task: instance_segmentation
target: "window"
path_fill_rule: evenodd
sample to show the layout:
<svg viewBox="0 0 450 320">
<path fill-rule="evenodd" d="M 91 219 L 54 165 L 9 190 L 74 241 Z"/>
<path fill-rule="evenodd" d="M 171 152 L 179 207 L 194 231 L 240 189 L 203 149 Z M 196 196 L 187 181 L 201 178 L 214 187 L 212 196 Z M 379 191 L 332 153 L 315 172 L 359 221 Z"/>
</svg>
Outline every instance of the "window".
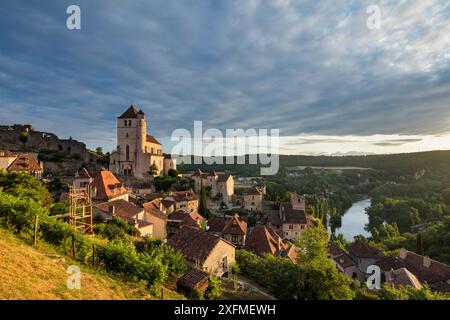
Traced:
<svg viewBox="0 0 450 320">
<path fill-rule="evenodd" d="M 130 149 L 129 145 L 126 145 L 126 160 L 129 161 L 129 160 L 130 156 L 129 158 Z"/>
<path fill-rule="evenodd" d="M 128 120 L 128 126 L 131 126 L 131 120 Z"/>
<path fill-rule="evenodd" d="M 293 225 L 289 225 L 289 229 L 292 230 L 293 230 Z"/>
<path fill-rule="evenodd" d="M 233 243 L 239 243 L 239 236 L 237 235 L 232 235 L 232 239 L 231 239 Z"/>
<path fill-rule="evenodd" d="M 228 268 L 227 256 L 226 256 L 222 259 L 221 264 L 221 266 L 223 270 L 227 270 Z"/>
<path fill-rule="evenodd" d="M 355 272 L 352 273 L 352 278 L 355 279 L 357 278 L 357 273 Z"/>
<path fill-rule="evenodd" d="M 124 120 L 124 126 L 127 126 L 127 120 Z"/>
</svg>

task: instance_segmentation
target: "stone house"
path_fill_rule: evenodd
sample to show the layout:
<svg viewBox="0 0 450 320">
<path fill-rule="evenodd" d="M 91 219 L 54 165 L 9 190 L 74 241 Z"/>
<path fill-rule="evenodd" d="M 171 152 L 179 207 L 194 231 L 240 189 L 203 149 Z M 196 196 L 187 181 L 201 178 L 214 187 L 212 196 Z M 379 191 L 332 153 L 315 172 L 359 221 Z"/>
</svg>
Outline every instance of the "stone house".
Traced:
<svg viewBox="0 0 450 320">
<path fill-rule="evenodd" d="M 153 136 L 147 134 L 147 124 L 144 112 L 141 110 L 138 111 L 132 104 L 124 113 L 117 118 L 117 149 L 110 154 L 110 170 L 118 175 L 133 176 L 137 178 L 146 178 L 150 177 L 149 170 L 151 165 L 156 165 L 156 175 L 161 175 L 165 170 L 164 165 L 177 169 L 175 159 L 165 158 L 162 151 L 162 144 Z"/>
<path fill-rule="evenodd" d="M 207 225 L 207 231 L 219 235 L 239 248 L 243 247 L 245 244 L 247 232 L 247 222 L 242 219 L 238 214 L 235 214 L 232 218 L 218 217 L 214 217 L 208 220 Z"/>
<path fill-rule="evenodd" d="M 209 279 L 210 275 L 206 272 L 195 268 L 192 268 L 186 272 L 183 276 L 178 279 L 176 285 L 178 291 L 188 296 L 197 291 L 204 294 L 209 285 Z"/>
<path fill-rule="evenodd" d="M 187 213 L 194 212 L 198 210 L 199 201 L 198 196 L 194 193 L 192 189 L 191 190 L 183 191 L 169 192 L 169 194 L 162 199 L 167 203 L 172 203 L 173 205 L 174 211 L 183 211 Z"/>
<path fill-rule="evenodd" d="M 234 189 L 234 179 L 231 174 L 217 173 L 213 170 L 208 173 L 204 173 L 199 169 L 197 169 L 191 178 L 194 180 L 194 191 L 199 195 L 202 187 L 210 189 L 210 194 L 212 198 L 216 197 L 220 197 L 221 201 L 227 206 L 231 206 L 233 201 Z"/>
<path fill-rule="evenodd" d="M 83 189 L 90 185 L 92 183 L 93 179 L 91 175 L 87 169 L 83 167 L 75 174 L 75 178 L 73 181 L 73 187 L 76 189 Z"/>
<path fill-rule="evenodd" d="M 274 214 L 269 216 L 267 222 L 268 226 L 274 230 L 282 237 L 286 239 L 294 239 L 300 236 L 312 223 L 311 218 L 306 214 L 305 207 L 306 202 L 304 197 L 294 193 L 290 193 L 290 202 L 282 203 L 280 205 L 279 214 Z"/>
<path fill-rule="evenodd" d="M 352 279 L 356 279 L 362 282 L 365 280 L 365 274 L 358 266 L 355 261 L 351 258 L 347 252 L 340 247 L 334 242 L 330 242 L 328 249 L 328 258 L 332 260 L 336 268 L 341 272 L 345 274 Z"/>
<path fill-rule="evenodd" d="M 231 270 L 232 265 L 235 261 L 235 246 L 231 243 L 216 235 L 202 231 L 197 228 L 187 226 L 183 226 L 179 231 L 168 240 L 167 244 L 180 252 L 185 256 L 188 263 L 193 267 L 217 276 L 222 276 L 226 273 Z"/>
<path fill-rule="evenodd" d="M 248 189 L 244 192 L 243 199 L 243 208 L 250 211 L 261 211 L 262 209 L 262 204 L 264 193 L 264 189 L 261 187 L 255 187 Z"/>
<path fill-rule="evenodd" d="M 17 157 L 17 154 L 9 151 L 7 150 L 0 150 L 0 171 L 7 171 L 8 167 L 12 164 Z"/>
<path fill-rule="evenodd" d="M 153 238 L 163 240 L 167 238 L 167 218 L 166 214 L 162 211 L 163 209 L 161 200 L 155 198 L 155 200 L 148 202 L 143 205 L 145 211 L 144 214 L 144 220 L 153 224 Z"/>
<path fill-rule="evenodd" d="M 121 199 L 128 201 L 128 191 L 126 187 L 119 181 L 111 171 L 102 168 L 98 174 L 93 178 L 91 185 L 92 199 L 94 203 L 98 203 L 111 201 Z"/>
<path fill-rule="evenodd" d="M 40 163 L 30 154 L 18 154 L 17 156 L 7 169 L 8 173 L 17 172 L 26 172 L 32 175 L 37 179 L 42 179 L 43 177 L 44 169 L 42 163 Z M 10 160 L 8 158 L 5 162 Z"/>
<path fill-rule="evenodd" d="M 425 256 L 409 251 L 404 248 L 401 248 L 399 256 L 392 255 L 380 258 L 375 264 L 380 267 L 381 270 L 385 272 L 386 280 L 390 275 L 387 273 L 397 270 L 404 268 L 416 277 L 419 283 L 428 285 L 431 290 L 441 292 L 450 292 L 450 266 Z M 406 272 L 404 271 L 398 271 L 397 274 L 402 273 L 404 278 Z M 390 276 L 396 276 L 396 272 Z"/>
<path fill-rule="evenodd" d="M 94 206 L 94 215 L 99 216 L 105 219 L 110 219 L 114 217 L 117 217 L 126 221 L 131 225 L 137 228 L 140 232 L 141 236 L 147 236 L 154 237 L 154 225 L 150 222 L 145 220 L 145 213 L 144 209 L 137 206 L 123 199 L 118 199 L 111 201 L 107 202 L 98 204 Z"/>
<path fill-rule="evenodd" d="M 272 229 L 270 227 L 268 228 L 262 225 L 257 225 L 251 229 L 247 238 L 246 243 L 244 249 L 248 251 L 252 252 L 260 256 L 267 254 L 288 258 L 292 263 L 297 263 L 297 258 L 298 248 L 284 240 Z"/>
<path fill-rule="evenodd" d="M 200 229 L 206 222 L 206 219 L 199 214 L 195 211 L 193 212 L 187 213 L 183 211 L 176 211 L 169 214 L 167 218 L 167 233 L 169 238 L 176 233 L 177 233 L 180 228 L 184 226 L 188 226 Z"/>
<path fill-rule="evenodd" d="M 374 265 L 377 261 L 383 257 L 382 253 L 376 248 L 371 246 L 365 242 L 358 239 L 355 239 L 353 243 L 352 242 L 348 248 L 348 251 L 350 256 L 357 264 L 360 269 L 365 273 L 367 272 L 367 268 L 371 265 Z"/>
</svg>

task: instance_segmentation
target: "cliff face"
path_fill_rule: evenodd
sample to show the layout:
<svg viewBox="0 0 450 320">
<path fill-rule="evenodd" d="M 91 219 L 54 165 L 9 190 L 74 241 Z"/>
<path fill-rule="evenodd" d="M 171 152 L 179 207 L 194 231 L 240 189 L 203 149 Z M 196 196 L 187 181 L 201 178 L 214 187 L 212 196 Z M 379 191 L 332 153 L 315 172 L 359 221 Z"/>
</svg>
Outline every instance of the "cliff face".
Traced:
<svg viewBox="0 0 450 320">
<path fill-rule="evenodd" d="M 37 131 L 28 131 L 28 140 L 25 145 L 20 140 L 20 136 L 23 131 L 22 129 L 30 129 L 30 126 L 13 125 L 15 126 L 0 126 L 0 148 L 4 149 L 8 149 L 12 151 L 18 151 L 26 149 L 30 151 L 39 152 L 42 150 L 58 151 L 62 153 L 65 153 L 75 158 L 83 161 L 87 161 L 88 155 L 85 144 L 72 139 L 59 139 L 55 134 Z"/>
<path fill-rule="evenodd" d="M 72 175 L 85 163 L 95 163 L 95 159 L 89 154 L 85 144 L 81 142 L 71 139 L 60 139 L 54 134 L 46 132 L 37 131 L 33 131 L 31 125 L 15 125 L 11 126 L 0 126 L 0 150 L 8 150 L 16 152 L 26 152 L 38 154 L 38 159 L 44 162 L 44 174 L 63 175 Z M 25 144 L 20 141 L 20 136 L 23 131 L 28 131 L 28 140 Z"/>
</svg>

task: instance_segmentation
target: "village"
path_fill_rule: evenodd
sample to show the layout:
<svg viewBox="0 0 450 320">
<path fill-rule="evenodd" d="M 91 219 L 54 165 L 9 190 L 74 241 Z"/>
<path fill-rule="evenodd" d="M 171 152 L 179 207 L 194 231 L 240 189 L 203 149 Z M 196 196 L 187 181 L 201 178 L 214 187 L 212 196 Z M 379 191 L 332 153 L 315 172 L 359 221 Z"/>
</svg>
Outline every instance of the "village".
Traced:
<svg viewBox="0 0 450 320">
<path fill-rule="evenodd" d="M 297 264 L 297 254 L 304 249 L 298 245 L 297 239 L 310 228 L 314 228 L 320 222 L 308 212 L 308 204 L 305 195 L 290 192 L 288 201 L 278 203 L 278 210 L 271 207 L 266 199 L 266 188 L 264 184 L 249 185 L 241 195 L 235 194 L 235 182 L 239 179 L 230 172 L 203 171 L 198 168 L 193 172 L 180 174 L 177 170 L 177 156 L 165 153 L 161 144 L 154 136 L 148 134 L 145 113 L 132 105 L 117 117 L 117 148 L 109 155 L 109 164 L 96 169 L 88 166 L 82 166 L 75 171 L 65 191 L 60 194 L 59 202 L 69 207 L 69 223 L 78 231 L 89 234 L 94 232 L 96 224 L 114 219 L 121 219 L 139 231 L 138 237 L 156 239 L 178 251 L 185 257 L 190 269 L 177 279 L 176 286 L 178 291 L 189 294 L 194 291 L 205 292 L 211 275 L 225 279 L 230 273 L 236 262 L 236 250 L 245 250 L 260 256 L 270 255 L 283 258 L 293 264 Z M 397 287 L 408 285 L 420 290 L 425 282 L 433 291 L 448 292 L 450 285 L 450 267 L 427 257 L 402 248 L 398 255 L 385 255 L 379 250 L 356 238 L 347 249 L 330 240 L 328 248 L 328 256 L 338 271 L 364 286 L 371 275 L 368 271 L 369 266 L 376 265 L 381 269 L 383 281 Z M 27 172 L 40 180 L 45 179 L 45 169 L 43 163 L 32 154 L 0 150 L 0 171 L 13 172 Z M 166 190 L 158 190 L 156 180 L 175 177 L 183 178 L 187 183 L 183 185 L 172 185 Z M 249 285 L 253 289 L 265 292 L 264 287 Z"/>
</svg>

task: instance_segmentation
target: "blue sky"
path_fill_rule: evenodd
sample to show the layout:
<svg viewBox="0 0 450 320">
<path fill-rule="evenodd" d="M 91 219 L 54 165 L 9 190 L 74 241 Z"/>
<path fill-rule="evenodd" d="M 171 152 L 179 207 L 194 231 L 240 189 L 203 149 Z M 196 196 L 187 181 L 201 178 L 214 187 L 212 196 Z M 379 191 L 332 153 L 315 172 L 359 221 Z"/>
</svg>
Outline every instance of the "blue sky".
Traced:
<svg viewBox="0 0 450 320">
<path fill-rule="evenodd" d="M 115 147 L 115 117 L 133 102 L 148 115 L 150 132 L 165 142 L 175 128 L 192 128 L 194 120 L 202 120 L 204 128 L 279 128 L 284 140 L 284 153 L 372 153 L 450 148 L 450 2 L 446 0 L 316 1 L 294 0 L 252 0 L 76 1 L 1 0 L 0 12 L 0 123 L 31 123 L 38 129 L 85 141 L 89 147 L 103 146 L 106 151 Z M 81 30 L 69 31 L 66 27 L 66 7 L 75 3 L 81 7 Z M 366 8 L 373 3 L 381 7 L 381 30 L 368 30 Z"/>
</svg>

